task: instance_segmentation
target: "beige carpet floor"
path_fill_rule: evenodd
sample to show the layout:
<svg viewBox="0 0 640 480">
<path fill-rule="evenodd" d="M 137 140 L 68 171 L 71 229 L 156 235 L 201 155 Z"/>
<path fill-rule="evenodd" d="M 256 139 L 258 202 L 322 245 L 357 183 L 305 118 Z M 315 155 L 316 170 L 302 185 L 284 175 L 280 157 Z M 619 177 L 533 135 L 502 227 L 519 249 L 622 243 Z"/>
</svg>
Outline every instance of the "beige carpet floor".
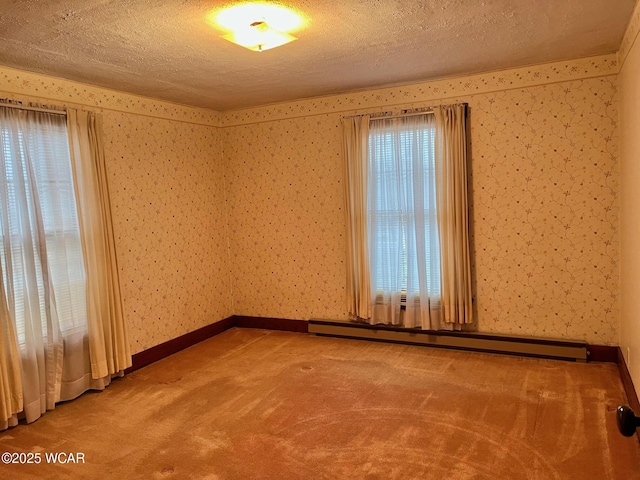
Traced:
<svg viewBox="0 0 640 480">
<path fill-rule="evenodd" d="M 615 408 L 626 401 L 615 364 L 584 364 L 312 336 L 260 330 L 233 329 L 112 383 L 104 392 L 86 394 L 74 401 L 62 404 L 36 422 L 0 432 L 0 452 L 83 453 L 85 464 L 49 464 L 0 466 L 0 479 L 86 478 L 91 479 L 439 479 L 640 479 L 640 445 L 636 437 L 624 438 L 615 429 Z"/>
</svg>

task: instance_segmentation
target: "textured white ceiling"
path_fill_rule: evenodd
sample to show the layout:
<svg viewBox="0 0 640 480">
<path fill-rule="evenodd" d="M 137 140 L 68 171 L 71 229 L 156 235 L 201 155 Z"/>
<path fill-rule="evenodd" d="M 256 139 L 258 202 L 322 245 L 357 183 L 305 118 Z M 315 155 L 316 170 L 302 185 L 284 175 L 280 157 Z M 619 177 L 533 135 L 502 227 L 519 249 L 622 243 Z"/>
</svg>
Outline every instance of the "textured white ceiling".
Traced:
<svg viewBox="0 0 640 480">
<path fill-rule="evenodd" d="M 223 32 L 211 25 L 210 14 L 231 2 L 192 0 L 0 0 L 0 64 L 180 103 L 225 110 L 388 85 L 399 84 L 615 52 L 619 47 L 636 0 L 333 0 L 271 2 L 295 8 L 309 19 L 308 27 L 295 35 L 300 39 L 286 46 L 260 53 L 250 51 L 221 39 Z"/>
</svg>

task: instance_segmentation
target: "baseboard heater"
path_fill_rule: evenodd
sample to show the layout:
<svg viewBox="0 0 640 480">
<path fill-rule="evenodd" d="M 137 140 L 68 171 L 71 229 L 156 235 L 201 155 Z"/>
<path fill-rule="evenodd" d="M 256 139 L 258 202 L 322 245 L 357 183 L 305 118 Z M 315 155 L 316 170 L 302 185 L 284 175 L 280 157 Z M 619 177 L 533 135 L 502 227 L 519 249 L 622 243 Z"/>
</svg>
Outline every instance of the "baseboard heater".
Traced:
<svg viewBox="0 0 640 480">
<path fill-rule="evenodd" d="M 319 335 L 399 343 L 477 351 L 549 358 L 586 362 L 588 356 L 586 343 L 581 342 L 535 338 L 465 332 L 434 331 L 381 325 L 373 325 L 335 320 L 324 320 L 310 319 L 308 333 Z"/>
</svg>

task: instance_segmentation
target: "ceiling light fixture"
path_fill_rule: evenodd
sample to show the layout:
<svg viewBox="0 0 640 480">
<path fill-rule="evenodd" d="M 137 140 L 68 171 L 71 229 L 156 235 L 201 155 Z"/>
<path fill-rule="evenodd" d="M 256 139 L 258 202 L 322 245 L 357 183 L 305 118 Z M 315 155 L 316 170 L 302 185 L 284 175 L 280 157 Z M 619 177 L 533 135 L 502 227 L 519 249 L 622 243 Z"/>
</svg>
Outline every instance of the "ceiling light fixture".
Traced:
<svg viewBox="0 0 640 480">
<path fill-rule="evenodd" d="M 251 50 L 260 52 L 283 45 L 297 39 L 295 37 L 285 32 L 281 32 L 272 28 L 264 20 L 259 20 L 251 23 L 248 27 L 242 28 L 223 36 L 223 38 Z"/>
<path fill-rule="evenodd" d="M 289 33 L 301 27 L 304 22 L 301 16 L 282 6 L 265 3 L 246 3 L 225 9 L 218 13 L 215 19 L 215 23 L 230 32 L 221 37 L 227 40 L 251 50 L 259 52 L 284 45 L 297 39 Z"/>
</svg>

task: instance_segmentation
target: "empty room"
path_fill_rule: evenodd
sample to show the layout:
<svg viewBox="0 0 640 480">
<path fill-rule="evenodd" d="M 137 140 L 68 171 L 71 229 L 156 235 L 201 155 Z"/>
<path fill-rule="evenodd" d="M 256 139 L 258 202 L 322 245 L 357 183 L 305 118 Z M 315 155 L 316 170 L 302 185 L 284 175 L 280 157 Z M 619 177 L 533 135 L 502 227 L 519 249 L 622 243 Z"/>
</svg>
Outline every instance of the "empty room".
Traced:
<svg viewBox="0 0 640 480">
<path fill-rule="evenodd" d="M 640 479 L 640 403 L 640 209 L 640 4 L 635 0 L 484 0 L 357 0 L 309 2 L 2 0 L 0 10 L 0 478 L 227 479 Z"/>
</svg>

